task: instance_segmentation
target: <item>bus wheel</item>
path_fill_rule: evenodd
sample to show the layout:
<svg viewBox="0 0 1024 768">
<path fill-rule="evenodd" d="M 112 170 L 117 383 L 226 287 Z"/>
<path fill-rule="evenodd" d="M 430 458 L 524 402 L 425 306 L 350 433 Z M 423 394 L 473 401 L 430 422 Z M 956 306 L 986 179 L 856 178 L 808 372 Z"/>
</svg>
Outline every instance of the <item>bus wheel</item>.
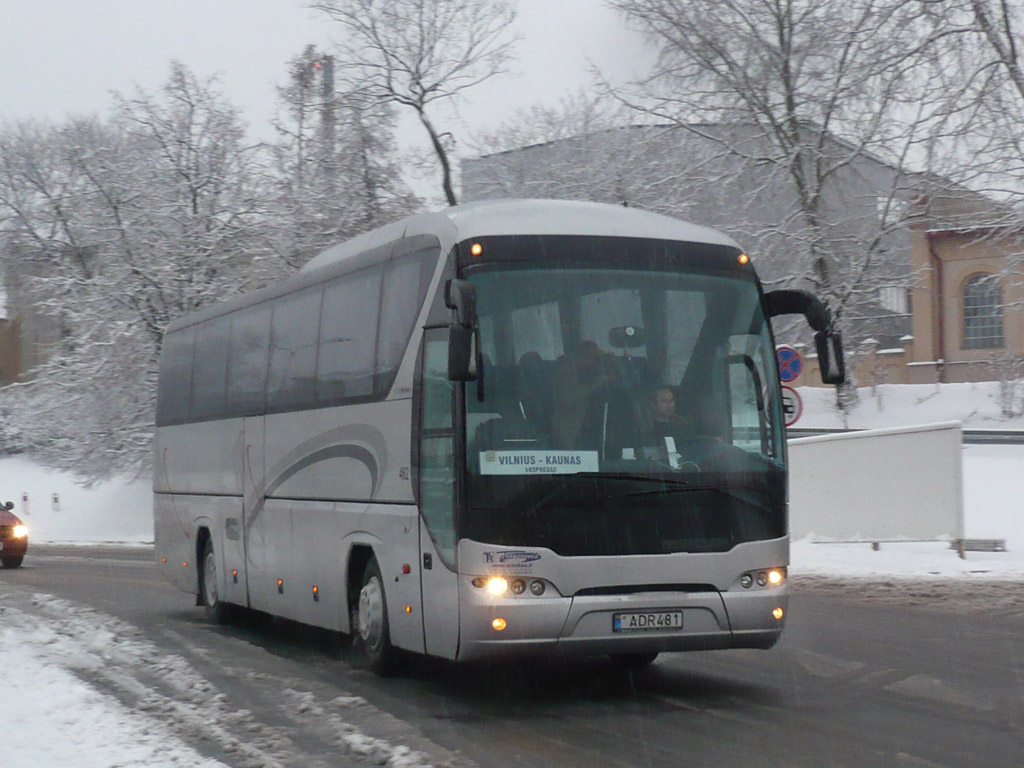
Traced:
<svg viewBox="0 0 1024 768">
<path fill-rule="evenodd" d="M 655 661 L 660 653 L 656 652 L 637 653 L 611 654 L 612 663 L 616 666 L 622 668 L 638 668 L 650 665 Z"/>
<path fill-rule="evenodd" d="M 377 674 L 386 675 L 393 670 L 395 659 L 395 652 L 390 640 L 386 598 L 380 569 L 375 557 L 371 557 L 364 571 L 358 604 L 357 642 L 361 647 L 369 668 Z"/>
<path fill-rule="evenodd" d="M 204 544 L 203 552 L 200 560 L 199 583 L 200 594 L 207 618 L 214 623 L 220 624 L 225 622 L 229 617 L 229 605 L 220 600 L 217 587 L 217 563 L 211 538 L 207 538 Z"/>
<path fill-rule="evenodd" d="M 11 569 L 21 567 L 23 560 L 23 556 L 8 556 L 0 559 L 4 568 L 9 568 Z"/>
</svg>

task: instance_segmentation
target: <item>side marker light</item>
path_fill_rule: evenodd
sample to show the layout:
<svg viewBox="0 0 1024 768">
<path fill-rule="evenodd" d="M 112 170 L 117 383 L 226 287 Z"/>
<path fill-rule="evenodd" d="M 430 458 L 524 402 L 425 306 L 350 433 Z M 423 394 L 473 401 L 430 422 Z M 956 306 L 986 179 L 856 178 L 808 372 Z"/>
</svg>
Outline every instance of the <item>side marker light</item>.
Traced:
<svg viewBox="0 0 1024 768">
<path fill-rule="evenodd" d="M 497 631 L 502 631 L 507 627 L 507 623 L 505 619 L 499 617 L 492 620 L 492 628 Z"/>
<path fill-rule="evenodd" d="M 783 618 L 784 612 L 781 607 L 776 607 L 772 613 L 773 617 L 777 620 L 781 620 Z"/>
</svg>

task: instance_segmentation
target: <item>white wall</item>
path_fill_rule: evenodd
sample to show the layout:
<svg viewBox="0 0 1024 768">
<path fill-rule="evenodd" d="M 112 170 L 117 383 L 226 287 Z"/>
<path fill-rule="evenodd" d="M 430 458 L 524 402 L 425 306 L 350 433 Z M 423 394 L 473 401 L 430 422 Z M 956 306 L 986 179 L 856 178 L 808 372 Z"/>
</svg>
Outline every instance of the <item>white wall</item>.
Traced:
<svg viewBox="0 0 1024 768">
<path fill-rule="evenodd" d="M 821 540 L 873 542 L 903 540 L 963 539 L 962 440 L 960 422 L 946 423 L 793 439 L 789 441 L 790 471 L 790 528 L 793 541 L 810 537 Z"/>
</svg>

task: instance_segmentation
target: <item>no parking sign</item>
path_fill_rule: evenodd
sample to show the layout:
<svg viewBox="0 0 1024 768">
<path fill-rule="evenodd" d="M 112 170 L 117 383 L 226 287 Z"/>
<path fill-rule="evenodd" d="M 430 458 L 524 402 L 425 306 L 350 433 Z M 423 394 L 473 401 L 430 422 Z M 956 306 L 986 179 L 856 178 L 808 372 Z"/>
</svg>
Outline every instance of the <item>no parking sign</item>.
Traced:
<svg viewBox="0 0 1024 768">
<path fill-rule="evenodd" d="M 777 363 L 779 372 L 780 380 L 784 382 L 792 382 L 798 377 L 802 369 L 802 359 L 798 351 L 791 347 L 784 345 L 778 345 L 776 349 Z"/>
</svg>

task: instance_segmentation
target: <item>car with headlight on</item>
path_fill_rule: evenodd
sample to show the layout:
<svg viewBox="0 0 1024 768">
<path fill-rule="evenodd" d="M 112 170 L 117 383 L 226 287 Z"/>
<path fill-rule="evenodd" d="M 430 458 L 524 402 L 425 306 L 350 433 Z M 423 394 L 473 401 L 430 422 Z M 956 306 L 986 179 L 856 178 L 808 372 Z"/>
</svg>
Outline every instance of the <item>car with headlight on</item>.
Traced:
<svg viewBox="0 0 1024 768">
<path fill-rule="evenodd" d="M 0 563 L 5 568 L 17 568 L 21 565 L 28 546 L 28 529 L 21 519 L 11 512 L 14 506 L 13 502 L 8 501 L 0 506 Z"/>
</svg>

